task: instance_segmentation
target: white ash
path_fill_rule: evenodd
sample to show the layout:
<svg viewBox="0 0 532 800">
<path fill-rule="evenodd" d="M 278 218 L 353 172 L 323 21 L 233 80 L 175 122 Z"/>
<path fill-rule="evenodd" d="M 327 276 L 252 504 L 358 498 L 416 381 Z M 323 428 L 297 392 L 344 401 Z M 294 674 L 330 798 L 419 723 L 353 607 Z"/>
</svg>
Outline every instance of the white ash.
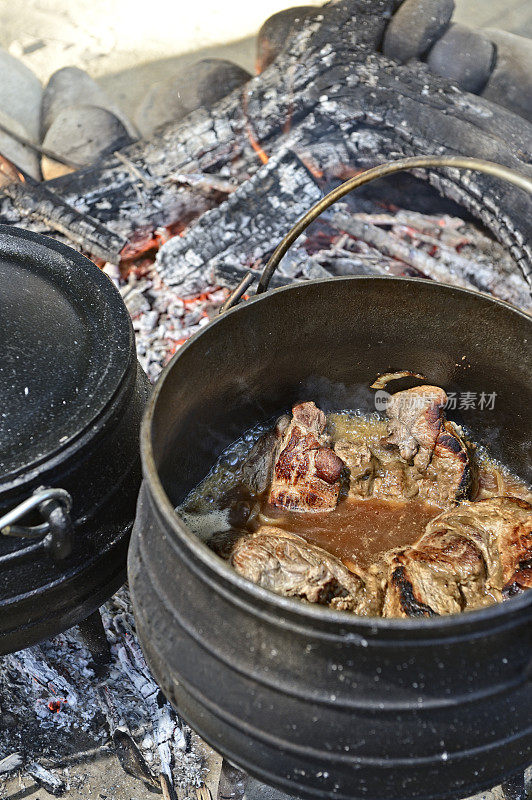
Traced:
<svg viewBox="0 0 532 800">
<path fill-rule="evenodd" d="M 44 787 L 49 793 L 56 795 L 61 795 L 64 791 L 66 787 L 65 783 L 62 778 L 50 770 L 45 768 L 36 762 L 33 762 L 26 765 L 25 772 L 36 780 L 38 784 Z"/>
<path fill-rule="evenodd" d="M 193 796 L 193 790 L 204 782 L 204 756 L 196 749 L 189 729 L 163 697 L 144 660 L 136 635 L 128 592 L 124 587 L 102 609 L 102 618 L 111 650 L 112 659 L 107 674 L 100 678 L 94 672 L 91 657 L 76 628 L 38 645 L 0 659 L 0 705 L 3 721 L 0 731 L 0 796 L 2 796 L 2 780 L 17 770 L 32 777 L 49 791 L 60 793 L 68 788 L 63 767 L 68 759 L 81 749 L 113 748 L 112 739 L 113 727 L 118 726 L 129 733 L 141 751 L 155 778 L 163 771 L 184 797 Z M 106 710 L 102 713 L 101 695 L 106 697 Z"/>
<path fill-rule="evenodd" d="M 232 193 L 226 200 L 194 222 L 182 236 L 171 239 L 162 246 L 157 256 L 157 269 L 164 280 L 182 294 L 197 292 L 202 280 L 217 282 L 221 276 L 233 281 L 233 287 L 239 282 L 239 273 L 253 265 L 262 264 L 273 250 L 284 232 L 315 203 L 321 198 L 322 192 L 296 154 L 286 148 L 277 153 L 248 180 Z"/>
<path fill-rule="evenodd" d="M 0 775 L 10 773 L 18 769 L 22 766 L 23 762 L 23 756 L 19 753 L 13 753 L 0 759 Z"/>
<path fill-rule="evenodd" d="M 526 310 L 531 309 L 530 296 L 526 284 L 515 263 L 504 248 L 470 223 L 455 217 L 400 210 L 394 213 L 385 213 L 375 203 L 373 213 L 352 212 L 342 207 L 361 231 L 363 222 L 387 232 L 389 243 L 407 245 L 414 256 L 409 263 L 382 252 L 370 242 L 348 235 L 333 225 L 337 212 L 329 213 L 323 221 L 332 224 L 329 241 L 317 250 L 311 245 L 316 224 L 307 232 L 307 239 L 302 239 L 287 253 L 278 270 L 278 284 L 340 275 L 408 275 L 431 277 L 431 267 L 448 282 L 473 287 L 482 279 L 483 288 Z M 214 280 L 222 277 L 221 270 L 206 265 L 202 268 L 188 260 L 187 240 L 199 235 L 197 226 L 183 237 L 176 237 L 161 249 L 161 256 L 146 277 L 137 280 L 132 272 L 126 284 L 122 281 L 122 294 L 131 315 L 137 339 L 137 353 L 141 364 L 152 381 L 156 380 L 163 367 L 184 341 L 203 327 L 215 315 L 230 289 L 237 284 L 237 271 L 226 289 L 212 285 Z M 249 246 L 240 242 L 236 252 L 232 246 L 225 253 L 225 265 L 245 273 L 253 262 L 258 272 L 277 243 L 270 239 L 270 232 L 260 232 L 255 229 Z M 167 272 L 172 275 L 172 287 L 163 277 Z M 419 271 L 420 262 L 427 272 Z"/>
<path fill-rule="evenodd" d="M 176 290 L 166 285 L 153 268 L 148 276 L 137 281 L 133 272 L 126 285 L 122 287 L 122 296 L 131 315 L 136 336 L 138 360 L 151 381 L 155 381 L 164 366 L 184 341 L 203 327 L 216 313 L 227 296 L 227 290 L 211 286 L 205 279 L 198 287 L 197 297 L 182 297 Z"/>
</svg>

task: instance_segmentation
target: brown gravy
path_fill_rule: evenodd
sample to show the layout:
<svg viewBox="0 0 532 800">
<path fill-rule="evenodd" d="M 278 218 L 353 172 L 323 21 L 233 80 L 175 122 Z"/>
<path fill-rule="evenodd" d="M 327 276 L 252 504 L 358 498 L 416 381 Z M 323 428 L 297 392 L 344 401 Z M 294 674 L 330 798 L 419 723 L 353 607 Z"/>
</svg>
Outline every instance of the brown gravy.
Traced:
<svg viewBox="0 0 532 800">
<path fill-rule="evenodd" d="M 349 567 L 350 559 L 363 568 L 367 568 L 389 549 L 415 543 L 422 535 L 428 522 L 441 512 L 441 508 L 419 501 L 391 501 L 370 498 L 359 501 L 350 499 L 341 500 L 334 511 L 323 513 L 292 513 L 268 511 L 268 522 L 297 535 L 337 556 Z"/>
<path fill-rule="evenodd" d="M 335 510 L 327 513 L 296 513 L 284 512 L 265 506 L 263 497 L 253 497 L 261 513 L 248 522 L 248 529 L 253 530 L 261 523 L 272 524 L 299 535 L 309 542 L 321 547 L 339 558 L 349 567 L 350 560 L 363 568 L 368 567 L 389 549 L 415 543 L 424 533 L 426 524 L 441 512 L 440 508 L 420 500 L 398 501 L 370 498 L 357 500 L 349 498 L 342 499 Z M 238 492 L 239 480 L 239 466 L 246 458 L 252 445 L 264 428 L 244 436 L 223 453 L 204 480 L 193 490 L 178 510 L 191 528 L 206 542 L 218 531 L 231 527 L 226 514 L 227 510 L 219 501 L 232 489 Z M 532 493 L 526 485 L 498 463 L 491 459 L 483 448 L 479 447 L 476 452 L 479 471 L 477 492 L 472 499 L 477 500 L 497 495 L 513 495 L 532 502 Z M 329 429 L 333 440 L 363 437 L 369 444 L 378 442 L 386 433 L 386 423 L 374 414 L 367 416 L 346 412 L 328 415 Z M 237 527 L 244 527 L 247 523 L 243 520 Z M 243 495 L 242 500 L 249 501 L 249 495 Z"/>
</svg>

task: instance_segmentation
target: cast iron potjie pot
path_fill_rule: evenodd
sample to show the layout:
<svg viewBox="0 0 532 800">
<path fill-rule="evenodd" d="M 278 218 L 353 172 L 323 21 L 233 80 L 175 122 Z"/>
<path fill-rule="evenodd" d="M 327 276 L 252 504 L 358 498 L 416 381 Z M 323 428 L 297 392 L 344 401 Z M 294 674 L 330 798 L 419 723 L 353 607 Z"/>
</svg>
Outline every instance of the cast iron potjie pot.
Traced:
<svg viewBox="0 0 532 800">
<path fill-rule="evenodd" d="M 0 402 L 0 654 L 23 648 L 68 628 L 91 614 L 124 582 L 128 543 L 141 476 L 138 437 L 143 409 L 150 386 L 136 359 L 133 332 L 129 316 L 119 294 L 105 274 L 79 253 L 49 238 L 7 226 L 0 226 L 0 299 L 1 311 Z"/>
<path fill-rule="evenodd" d="M 531 481 L 532 381 L 532 319 L 510 306 L 474 292 L 415 279 L 353 277 L 309 282 L 273 291 L 225 313 L 183 346 L 164 372 L 147 407 L 141 437 L 144 476 L 129 555 L 129 574 L 138 632 L 149 663 L 166 696 L 199 734 L 231 761 L 266 782 L 305 798 L 385 799 L 462 797 L 496 784 L 529 764 L 532 741 L 532 591 L 480 611 L 440 618 L 400 619 L 364 618 L 284 598 L 244 580 L 188 530 L 174 510 L 226 446 L 256 422 L 276 417 L 297 402 L 312 399 L 326 411 L 348 407 L 374 409 L 368 386 L 378 373 L 410 368 L 449 391 L 497 394 L 493 411 L 464 410 L 460 421 L 469 427 L 473 438 L 524 479 Z"/>
</svg>

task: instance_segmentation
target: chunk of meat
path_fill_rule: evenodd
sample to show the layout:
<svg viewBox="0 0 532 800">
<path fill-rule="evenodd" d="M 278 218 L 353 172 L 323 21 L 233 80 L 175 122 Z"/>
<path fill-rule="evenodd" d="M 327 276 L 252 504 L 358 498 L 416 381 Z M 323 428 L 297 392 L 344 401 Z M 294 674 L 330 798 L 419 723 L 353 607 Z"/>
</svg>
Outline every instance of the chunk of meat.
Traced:
<svg viewBox="0 0 532 800">
<path fill-rule="evenodd" d="M 495 598 L 486 594 L 486 567 L 480 550 L 469 538 L 447 531 L 439 531 L 433 534 L 425 534 L 416 545 L 387 555 L 388 577 L 382 615 L 386 617 L 430 616 L 455 613 L 494 602 Z"/>
<path fill-rule="evenodd" d="M 411 470 L 405 462 L 394 452 L 377 441 L 367 442 L 363 437 L 355 436 L 337 441 L 334 447 L 335 451 L 344 462 L 349 471 L 350 488 L 349 493 L 354 498 L 364 498 L 373 497 L 385 499 L 409 499 L 419 492 L 419 487 L 412 484 Z"/>
<path fill-rule="evenodd" d="M 493 590 L 508 596 L 527 588 L 532 588 L 532 505 L 521 498 L 506 496 L 486 499 L 474 502 L 463 503 L 454 509 L 438 516 L 427 525 L 427 532 L 444 528 L 459 534 L 468 535 L 482 550 L 487 567 L 490 585 Z"/>
<path fill-rule="evenodd" d="M 522 499 L 510 497 L 496 497 L 476 502 L 466 502 L 437 516 L 427 525 L 425 533 L 414 546 L 390 552 L 385 558 L 387 577 L 382 616 L 426 616 L 455 613 L 488 605 L 532 586 L 532 506 Z"/>
<path fill-rule="evenodd" d="M 447 401 L 447 396 L 443 389 L 433 386 L 422 386 L 399 392 L 391 396 L 386 405 L 386 413 L 389 418 L 387 443 L 397 446 L 402 459 L 407 462 L 411 462 L 420 470 L 426 469 L 432 457 L 439 436 L 442 430 L 443 409 Z"/>
<path fill-rule="evenodd" d="M 271 484 L 275 452 L 283 434 L 290 423 L 290 415 L 283 415 L 277 421 L 273 429 L 263 434 L 254 445 L 242 467 L 241 472 L 242 481 L 246 488 L 254 494 L 262 494 Z"/>
<path fill-rule="evenodd" d="M 326 605 L 337 610 L 346 610 L 365 615 L 378 613 L 379 595 L 375 580 L 355 568 L 354 564 L 350 570 L 336 557 L 319 547 L 308 543 L 302 538 L 274 526 L 262 526 L 255 534 L 240 534 L 236 532 L 221 534 L 212 546 L 219 554 L 228 559 L 231 565 L 239 574 L 258 585 L 287 597 L 297 597 L 311 603 Z"/>
<path fill-rule="evenodd" d="M 388 416 L 387 435 L 368 443 L 363 437 L 352 437 L 336 442 L 335 450 L 350 470 L 350 492 L 352 496 L 408 499 L 417 497 L 445 508 L 469 496 L 474 482 L 474 472 L 470 448 L 455 426 L 445 418 L 444 411 L 448 396 L 440 387 L 424 386 L 396 393 L 390 397 L 385 410 Z"/>
<path fill-rule="evenodd" d="M 444 411 L 448 398 L 442 388 L 433 386 L 422 386 L 394 394 L 387 403 L 386 412 L 389 419 L 386 444 L 397 447 L 401 458 L 414 468 L 410 476 L 418 485 L 420 494 L 443 505 L 467 498 L 473 483 L 472 459 L 466 441 L 462 438 L 454 424 L 446 419 Z"/>
<path fill-rule="evenodd" d="M 431 460 L 420 482 L 420 494 L 427 499 L 431 499 L 443 506 L 469 498 L 475 482 L 476 473 L 470 447 L 452 422 L 443 419 L 440 433 L 436 441 Z"/>
<path fill-rule="evenodd" d="M 343 460 L 329 447 L 329 438 L 325 432 L 326 424 L 326 415 L 311 402 L 306 402 L 293 407 L 291 421 L 284 430 L 276 447 L 272 478 L 268 499 L 269 503 L 278 508 L 294 511 L 327 511 L 335 508 L 340 490 L 340 478 L 344 467 Z"/>
</svg>

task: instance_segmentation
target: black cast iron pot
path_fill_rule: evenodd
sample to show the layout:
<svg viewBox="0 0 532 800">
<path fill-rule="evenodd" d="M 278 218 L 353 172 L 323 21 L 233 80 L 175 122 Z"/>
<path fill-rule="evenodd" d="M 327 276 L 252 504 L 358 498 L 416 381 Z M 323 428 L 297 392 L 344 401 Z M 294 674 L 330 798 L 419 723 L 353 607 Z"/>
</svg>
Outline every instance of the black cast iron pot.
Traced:
<svg viewBox="0 0 532 800">
<path fill-rule="evenodd" d="M 108 279 L 93 263 L 69 248 L 49 238 L 7 226 L 0 226 L 0 296 L 1 318 L 0 383 L 0 655 L 27 646 L 67 628 L 91 614 L 124 582 L 127 549 L 140 480 L 138 437 L 142 413 L 150 386 L 136 359 L 131 321 L 119 294 Z"/>
<path fill-rule="evenodd" d="M 161 377 L 148 405 L 141 436 L 144 477 L 129 555 L 129 574 L 138 631 L 147 659 L 164 692 L 193 728 L 228 759 L 266 782 L 302 797 L 370 798 L 374 800 L 459 797 L 493 786 L 529 763 L 532 740 L 532 591 L 490 608 L 461 615 L 427 619 L 370 619 L 307 604 L 270 593 L 241 578 L 186 528 L 173 509 L 204 476 L 224 447 L 253 424 L 287 411 L 293 403 L 311 399 L 326 410 L 364 405 L 376 374 L 405 368 L 419 372 L 448 391 L 497 394 L 493 410 L 464 410 L 461 422 L 470 427 L 473 439 L 489 446 L 492 455 L 530 482 L 532 411 L 532 320 L 508 305 L 469 291 L 413 279 L 355 277 L 311 282 L 270 292 L 224 314 L 181 348 Z"/>
</svg>

